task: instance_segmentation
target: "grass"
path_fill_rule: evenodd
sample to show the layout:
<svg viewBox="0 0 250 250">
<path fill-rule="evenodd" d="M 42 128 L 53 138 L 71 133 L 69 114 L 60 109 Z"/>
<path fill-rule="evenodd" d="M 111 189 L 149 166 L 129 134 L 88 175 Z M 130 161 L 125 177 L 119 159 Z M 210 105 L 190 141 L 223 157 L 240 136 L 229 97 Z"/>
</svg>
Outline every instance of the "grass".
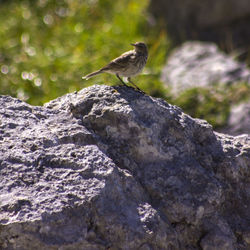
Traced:
<svg viewBox="0 0 250 250">
<path fill-rule="evenodd" d="M 82 76 L 103 66 L 108 62 L 131 48 L 130 42 L 145 41 L 150 48 L 150 59 L 145 71 L 148 77 L 138 77 L 137 81 L 142 82 L 147 91 L 151 91 L 151 82 L 157 82 L 157 89 L 161 84 L 158 80 L 161 68 L 165 60 L 169 43 L 164 32 L 151 27 L 147 21 L 147 14 L 146 9 L 149 1 L 139 1 L 125 0 L 117 2 L 105 0 L 73 1 L 52 1 L 40 0 L 35 5 L 33 1 L 12 1 L 3 3 L 0 10 L 0 61 L 2 72 L 0 90 L 2 94 L 10 94 L 26 101 L 34 105 L 40 105 L 65 93 L 80 89 L 94 83 L 116 84 L 117 80 L 112 76 L 106 74 L 89 81 L 82 81 Z"/>
</svg>

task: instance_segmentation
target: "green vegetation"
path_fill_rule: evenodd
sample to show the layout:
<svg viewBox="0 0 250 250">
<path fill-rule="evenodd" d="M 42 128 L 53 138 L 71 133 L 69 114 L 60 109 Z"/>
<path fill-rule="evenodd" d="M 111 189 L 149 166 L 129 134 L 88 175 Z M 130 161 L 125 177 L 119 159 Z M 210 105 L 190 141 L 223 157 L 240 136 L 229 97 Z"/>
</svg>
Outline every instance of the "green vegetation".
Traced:
<svg viewBox="0 0 250 250">
<path fill-rule="evenodd" d="M 224 87 L 216 86 L 212 89 L 200 88 L 194 88 L 187 90 L 171 101 L 176 105 L 179 106 L 187 113 L 193 117 L 204 119 L 206 120 L 216 128 L 224 126 L 226 124 L 229 114 L 231 105 L 236 104 L 242 101 L 249 99 L 250 87 L 248 84 L 243 83 L 232 86 Z"/>
<path fill-rule="evenodd" d="M 14 1 L 4 2 L 0 9 L 0 48 L 1 82 L 0 93 L 15 96 L 35 105 L 40 105 L 65 93 L 74 91 L 95 83 L 117 84 L 117 79 L 113 76 L 106 74 L 87 81 L 81 80 L 82 76 L 105 65 L 109 61 L 127 50 L 132 49 L 131 42 L 143 40 L 150 46 L 150 60 L 145 70 L 147 77 L 138 76 L 138 81 L 142 77 L 141 82 L 145 83 L 141 87 L 150 92 L 151 81 L 160 86 L 158 78 L 161 67 L 165 61 L 168 44 L 165 33 L 148 25 L 146 9 L 149 1 L 125 0 L 121 1 L 101 0 L 90 0 L 86 1 L 70 0 L 59 1 L 53 0 L 39 0 L 36 5 L 33 0 L 27 1 Z"/>
<path fill-rule="evenodd" d="M 147 12 L 149 0 L 140 1 L 130 0 L 113 1 L 109 0 L 40 0 L 36 1 L 28 0 L 18 1 L 12 0 L 10 1 L 0 1 L 0 94 L 5 94 L 17 97 L 34 105 L 40 105 L 66 93 L 81 89 L 92 84 L 106 84 L 115 85 L 119 82 L 115 77 L 108 74 L 104 74 L 88 81 L 81 80 L 82 76 L 103 66 L 112 59 L 118 56 L 123 52 L 132 49 L 130 42 L 145 41 L 149 47 L 149 60 L 143 74 L 136 77 L 135 82 L 140 82 L 139 86 L 149 94 L 158 97 L 164 98 L 168 101 L 180 106 L 192 116 L 206 119 L 215 126 L 220 126 L 225 123 L 228 113 L 230 103 L 240 101 L 249 89 L 242 84 L 243 89 L 236 101 L 231 92 L 225 93 L 216 90 L 213 94 L 209 90 L 201 89 L 188 90 L 179 97 L 174 99 L 160 81 L 160 72 L 166 61 L 166 57 L 169 52 L 170 42 L 162 26 L 153 24 Z"/>
</svg>

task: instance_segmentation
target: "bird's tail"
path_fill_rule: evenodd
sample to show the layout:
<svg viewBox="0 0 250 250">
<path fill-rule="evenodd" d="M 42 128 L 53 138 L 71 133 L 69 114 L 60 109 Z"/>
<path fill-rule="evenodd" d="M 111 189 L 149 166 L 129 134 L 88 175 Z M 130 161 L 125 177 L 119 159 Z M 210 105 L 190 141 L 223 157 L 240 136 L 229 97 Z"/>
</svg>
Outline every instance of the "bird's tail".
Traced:
<svg viewBox="0 0 250 250">
<path fill-rule="evenodd" d="M 81 78 L 87 80 L 92 77 L 96 75 L 100 74 L 104 72 L 101 68 L 100 70 L 93 72 Z"/>
</svg>

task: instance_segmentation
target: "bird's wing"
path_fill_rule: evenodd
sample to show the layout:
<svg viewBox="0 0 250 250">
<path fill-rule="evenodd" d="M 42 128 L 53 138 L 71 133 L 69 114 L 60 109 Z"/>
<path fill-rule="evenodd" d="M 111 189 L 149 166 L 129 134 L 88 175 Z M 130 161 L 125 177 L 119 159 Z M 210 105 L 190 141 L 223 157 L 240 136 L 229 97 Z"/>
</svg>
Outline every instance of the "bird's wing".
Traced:
<svg viewBox="0 0 250 250">
<path fill-rule="evenodd" d="M 123 68 L 127 66 L 129 62 L 135 55 L 135 51 L 133 50 L 129 51 L 124 53 L 120 56 L 111 61 L 110 63 L 102 68 L 104 70 L 109 70 L 111 68 Z"/>
</svg>

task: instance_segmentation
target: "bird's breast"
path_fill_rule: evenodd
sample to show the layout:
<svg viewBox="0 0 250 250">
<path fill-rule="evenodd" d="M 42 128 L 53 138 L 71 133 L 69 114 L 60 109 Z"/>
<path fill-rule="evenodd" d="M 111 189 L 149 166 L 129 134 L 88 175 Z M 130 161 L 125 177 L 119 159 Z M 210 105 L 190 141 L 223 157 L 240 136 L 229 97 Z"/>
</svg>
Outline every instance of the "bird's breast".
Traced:
<svg viewBox="0 0 250 250">
<path fill-rule="evenodd" d="M 129 61 L 129 62 L 125 68 L 124 66 L 124 68 L 120 75 L 125 77 L 129 77 L 134 76 L 140 73 L 143 69 L 146 63 L 147 59 L 148 58 L 144 55 L 132 55 Z"/>
</svg>

